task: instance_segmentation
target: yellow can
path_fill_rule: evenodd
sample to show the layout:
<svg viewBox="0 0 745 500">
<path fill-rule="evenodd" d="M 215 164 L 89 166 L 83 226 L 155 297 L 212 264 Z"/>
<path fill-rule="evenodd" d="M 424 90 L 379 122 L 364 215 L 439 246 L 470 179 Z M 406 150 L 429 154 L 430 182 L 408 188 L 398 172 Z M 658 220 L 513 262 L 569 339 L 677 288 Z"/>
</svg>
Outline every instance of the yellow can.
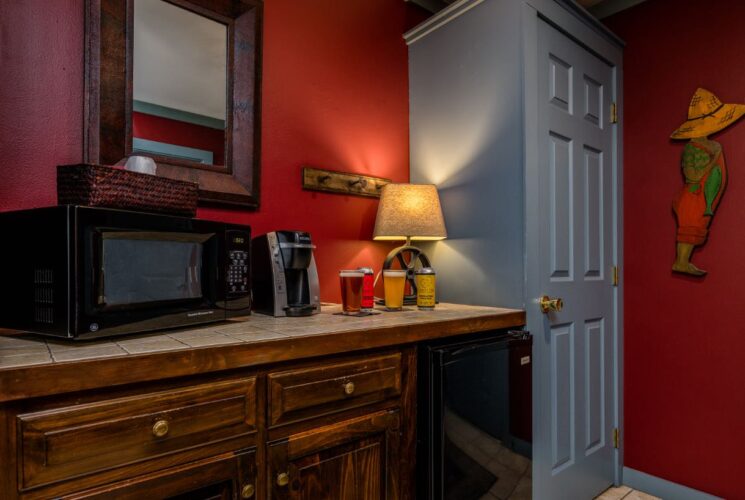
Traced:
<svg viewBox="0 0 745 500">
<path fill-rule="evenodd" d="M 436 273 L 431 267 L 425 267 L 416 271 L 415 276 L 417 291 L 417 305 L 419 310 L 431 310 L 435 308 L 436 300 Z"/>
</svg>

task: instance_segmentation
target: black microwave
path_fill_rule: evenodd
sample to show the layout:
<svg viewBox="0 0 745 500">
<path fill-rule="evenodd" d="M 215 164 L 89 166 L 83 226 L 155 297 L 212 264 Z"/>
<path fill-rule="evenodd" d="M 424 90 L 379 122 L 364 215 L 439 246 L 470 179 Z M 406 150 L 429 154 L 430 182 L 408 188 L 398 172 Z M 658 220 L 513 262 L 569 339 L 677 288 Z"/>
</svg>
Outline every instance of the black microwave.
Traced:
<svg viewBox="0 0 745 500">
<path fill-rule="evenodd" d="M 0 213 L 0 326 L 68 338 L 85 339 L 206 323 L 249 314 L 251 309 L 250 262 L 250 227 L 211 221 L 120 210 L 72 206 L 52 207 Z"/>
</svg>

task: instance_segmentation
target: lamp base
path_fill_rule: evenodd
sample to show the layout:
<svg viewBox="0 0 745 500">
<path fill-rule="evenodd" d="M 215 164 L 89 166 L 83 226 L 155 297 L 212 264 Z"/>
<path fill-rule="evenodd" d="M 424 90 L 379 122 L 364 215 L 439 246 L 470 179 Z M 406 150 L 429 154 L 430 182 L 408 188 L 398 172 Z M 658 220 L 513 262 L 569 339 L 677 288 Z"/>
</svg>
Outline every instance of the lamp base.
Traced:
<svg viewBox="0 0 745 500">
<path fill-rule="evenodd" d="M 406 279 L 409 284 L 410 293 L 404 295 L 404 305 L 412 305 L 416 304 L 417 298 L 417 289 L 415 275 L 416 271 L 424 267 L 431 267 L 429 259 L 421 249 L 412 245 L 408 242 L 404 245 L 393 249 L 387 256 L 383 265 L 383 269 L 395 269 L 394 264 L 398 262 L 399 268 L 407 271 Z"/>
</svg>

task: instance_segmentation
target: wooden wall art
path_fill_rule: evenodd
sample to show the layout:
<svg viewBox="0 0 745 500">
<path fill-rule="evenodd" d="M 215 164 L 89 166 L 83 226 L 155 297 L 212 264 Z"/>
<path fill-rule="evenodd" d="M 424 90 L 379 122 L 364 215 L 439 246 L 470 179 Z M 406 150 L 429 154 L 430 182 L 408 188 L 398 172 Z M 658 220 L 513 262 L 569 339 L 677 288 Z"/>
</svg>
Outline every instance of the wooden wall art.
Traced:
<svg viewBox="0 0 745 500">
<path fill-rule="evenodd" d="M 727 171 L 721 144 L 708 138 L 712 134 L 720 131 L 739 120 L 745 113 L 745 105 L 737 104 L 724 104 L 712 93 L 699 87 L 690 101 L 687 121 L 671 134 L 671 139 L 688 140 L 683 151 L 681 165 L 685 183 L 674 199 L 673 207 L 677 220 L 677 235 L 676 258 L 672 267 L 673 271 L 701 277 L 707 273 L 695 266 L 691 261 L 691 256 L 695 247 L 701 245 L 706 241 L 711 220 L 718 206 L 725 188 L 727 179 Z"/>
</svg>

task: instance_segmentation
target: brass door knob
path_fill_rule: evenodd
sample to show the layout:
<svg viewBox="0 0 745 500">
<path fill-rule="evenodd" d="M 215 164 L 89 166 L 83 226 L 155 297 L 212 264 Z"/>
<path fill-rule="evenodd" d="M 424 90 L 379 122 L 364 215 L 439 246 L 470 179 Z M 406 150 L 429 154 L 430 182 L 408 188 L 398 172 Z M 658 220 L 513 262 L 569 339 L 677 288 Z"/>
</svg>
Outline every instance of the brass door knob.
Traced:
<svg viewBox="0 0 745 500">
<path fill-rule="evenodd" d="M 281 487 L 283 487 L 289 484 L 289 474 L 285 472 L 281 472 L 283 473 L 278 474 L 276 480 L 276 484 Z"/>
<path fill-rule="evenodd" d="M 560 298 L 556 298 L 552 299 L 548 296 L 542 296 L 539 303 L 542 313 L 546 314 L 547 313 L 552 311 L 557 312 L 561 311 L 563 307 L 563 300 Z"/>
<path fill-rule="evenodd" d="M 167 420 L 163 419 L 156 421 L 152 428 L 152 434 L 156 437 L 160 438 L 168 434 L 169 430 L 169 425 Z"/>
<path fill-rule="evenodd" d="M 350 395 L 354 394 L 355 388 L 355 384 L 351 381 L 344 384 L 344 390 L 345 394 Z"/>
<path fill-rule="evenodd" d="M 241 490 L 241 498 L 248 499 L 253 497 L 255 493 L 255 488 L 253 484 L 245 484 Z"/>
</svg>

